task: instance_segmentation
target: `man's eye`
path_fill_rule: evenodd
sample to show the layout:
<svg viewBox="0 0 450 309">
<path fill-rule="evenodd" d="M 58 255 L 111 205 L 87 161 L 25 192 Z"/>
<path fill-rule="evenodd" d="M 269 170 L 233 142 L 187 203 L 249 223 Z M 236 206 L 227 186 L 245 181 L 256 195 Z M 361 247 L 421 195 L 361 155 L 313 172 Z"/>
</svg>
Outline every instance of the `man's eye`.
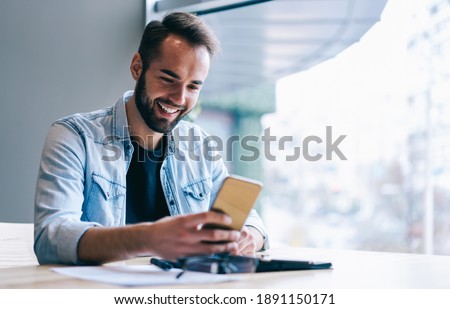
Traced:
<svg viewBox="0 0 450 309">
<path fill-rule="evenodd" d="M 187 87 L 192 90 L 199 90 L 199 86 L 198 86 L 194 84 L 190 85 Z"/>
<path fill-rule="evenodd" d="M 173 80 L 170 79 L 165 77 L 160 77 L 161 79 L 162 80 L 168 83 L 173 83 Z"/>
</svg>

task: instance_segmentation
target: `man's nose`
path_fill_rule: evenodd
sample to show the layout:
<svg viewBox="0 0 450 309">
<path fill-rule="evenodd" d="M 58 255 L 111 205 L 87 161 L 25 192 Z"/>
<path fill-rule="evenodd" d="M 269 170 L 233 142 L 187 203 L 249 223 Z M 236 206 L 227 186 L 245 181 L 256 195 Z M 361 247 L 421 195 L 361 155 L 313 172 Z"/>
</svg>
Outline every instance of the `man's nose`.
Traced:
<svg viewBox="0 0 450 309">
<path fill-rule="evenodd" d="M 184 87 L 185 86 L 175 86 L 177 87 L 173 87 L 172 91 L 169 96 L 170 100 L 176 104 L 176 105 L 183 106 L 185 105 L 185 99 L 186 91 Z"/>
</svg>

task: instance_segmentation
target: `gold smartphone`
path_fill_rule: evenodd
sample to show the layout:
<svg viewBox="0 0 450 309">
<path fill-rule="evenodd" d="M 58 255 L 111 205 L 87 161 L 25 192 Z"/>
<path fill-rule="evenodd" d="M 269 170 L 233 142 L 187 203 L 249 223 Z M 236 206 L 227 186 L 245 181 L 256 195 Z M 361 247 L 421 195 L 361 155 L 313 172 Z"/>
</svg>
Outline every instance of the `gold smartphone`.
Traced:
<svg viewBox="0 0 450 309">
<path fill-rule="evenodd" d="M 232 218 L 232 223 L 228 226 L 224 226 L 209 224 L 205 225 L 204 228 L 219 228 L 226 229 L 241 230 L 262 189 L 262 183 L 258 181 L 240 176 L 233 175 L 227 177 L 224 181 L 220 190 L 211 208 L 211 210 L 225 213 Z"/>
</svg>

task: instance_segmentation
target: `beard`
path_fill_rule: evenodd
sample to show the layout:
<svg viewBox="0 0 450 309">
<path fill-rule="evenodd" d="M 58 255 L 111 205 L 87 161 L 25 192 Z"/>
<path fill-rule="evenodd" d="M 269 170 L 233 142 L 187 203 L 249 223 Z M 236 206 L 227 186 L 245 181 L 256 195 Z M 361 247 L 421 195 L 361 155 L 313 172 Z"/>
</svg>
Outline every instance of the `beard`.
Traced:
<svg viewBox="0 0 450 309">
<path fill-rule="evenodd" d="M 181 110 L 177 118 L 171 121 L 164 118 L 157 118 L 154 108 L 161 108 L 158 106 L 156 106 L 158 101 L 174 105 L 173 103 L 166 99 L 161 98 L 157 98 L 152 101 L 147 94 L 146 87 L 145 75 L 146 74 L 142 73 L 138 80 L 135 91 L 135 100 L 137 108 L 146 124 L 150 129 L 156 132 L 166 134 L 172 131 L 182 118 L 186 116 L 189 112 L 184 112 Z"/>
</svg>

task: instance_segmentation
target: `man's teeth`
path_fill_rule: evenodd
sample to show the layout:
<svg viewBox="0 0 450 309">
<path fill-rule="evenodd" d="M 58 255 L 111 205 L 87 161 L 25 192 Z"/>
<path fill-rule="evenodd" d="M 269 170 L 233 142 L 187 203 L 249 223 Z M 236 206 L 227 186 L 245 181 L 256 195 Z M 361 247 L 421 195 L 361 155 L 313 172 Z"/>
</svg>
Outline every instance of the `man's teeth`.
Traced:
<svg viewBox="0 0 450 309">
<path fill-rule="evenodd" d="M 158 103 L 161 108 L 167 113 L 171 114 L 176 112 L 179 110 L 175 109 L 169 108 L 159 103 Z"/>
</svg>

